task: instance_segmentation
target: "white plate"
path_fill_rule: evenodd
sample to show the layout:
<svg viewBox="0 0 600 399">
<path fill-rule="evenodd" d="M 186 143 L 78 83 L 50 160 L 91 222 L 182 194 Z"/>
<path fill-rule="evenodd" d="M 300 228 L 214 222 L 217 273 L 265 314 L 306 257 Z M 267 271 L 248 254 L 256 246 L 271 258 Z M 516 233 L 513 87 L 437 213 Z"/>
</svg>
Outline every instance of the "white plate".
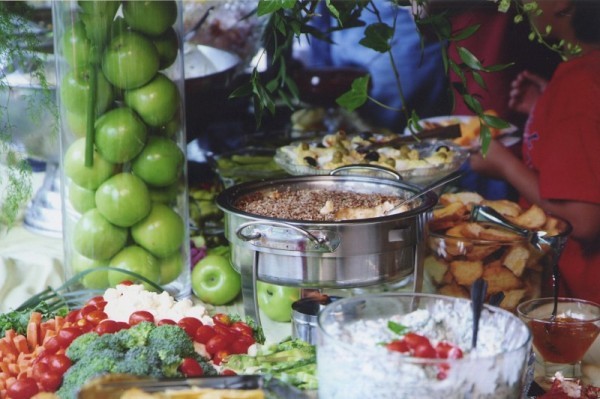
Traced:
<svg viewBox="0 0 600 399">
<path fill-rule="evenodd" d="M 424 118 L 419 121 L 419 125 L 423 126 L 427 123 L 437 124 L 435 125 L 445 126 L 458 123 L 468 123 L 473 116 L 465 115 L 451 115 L 449 116 L 440 116 L 428 118 Z M 521 141 L 521 137 L 513 135 L 519 129 L 511 123 L 509 127 L 501 130 L 497 138 L 504 146 L 509 147 L 514 145 Z M 469 150 L 476 150 L 480 148 L 481 144 L 479 140 L 474 140 L 469 147 L 468 145 Z M 412 134 L 411 133 L 408 127 L 403 131 L 405 135 Z"/>
</svg>

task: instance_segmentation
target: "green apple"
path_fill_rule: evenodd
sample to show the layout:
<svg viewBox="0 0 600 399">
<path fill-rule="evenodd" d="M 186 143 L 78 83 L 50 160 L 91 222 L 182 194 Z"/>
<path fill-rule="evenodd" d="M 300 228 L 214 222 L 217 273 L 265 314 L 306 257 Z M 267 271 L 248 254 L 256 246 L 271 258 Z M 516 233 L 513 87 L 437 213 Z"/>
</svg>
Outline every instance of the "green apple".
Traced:
<svg viewBox="0 0 600 399">
<path fill-rule="evenodd" d="M 102 70 L 110 83 L 119 88 L 127 90 L 143 86 L 151 80 L 157 73 L 159 66 L 159 58 L 157 49 L 151 41 L 142 35 L 138 33 L 130 31 L 126 31 L 112 39 L 106 48 L 102 58 Z"/>
<path fill-rule="evenodd" d="M 76 69 L 72 69 L 67 72 L 62 79 L 59 90 L 61 102 L 68 111 L 82 115 L 87 115 L 87 105 L 90 94 L 90 67 L 81 67 Z M 107 109 L 114 99 L 114 95 L 112 87 L 102 73 L 98 70 L 97 77 L 96 106 L 95 110 L 96 115 L 100 115 Z"/>
<path fill-rule="evenodd" d="M 175 83 L 170 79 L 161 73 L 158 73 L 150 82 L 141 87 L 126 91 L 124 96 L 126 105 L 134 109 L 147 124 L 154 127 L 158 127 L 170 122 L 178 110 L 180 105 L 180 98 L 178 89 Z"/>
<path fill-rule="evenodd" d="M 115 225 L 111 223 L 95 208 L 84 213 L 79 220 L 75 224 L 72 237 L 75 250 L 84 256 L 96 260 L 105 260 L 109 259 L 122 249 L 127 240 L 128 234 L 127 229 Z"/>
<path fill-rule="evenodd" d="M 153 127 L 151 130 L 151 134 L 158 135 L 169 138 L 173 138 L 180 131 L 181 127 L 181 118 L 178 112 L 176 112 L 172 119 L 167 123 L 157 127 Z"/>
<path fill-rule="evenodd" d="M 129 26 L 136 30 L 149 35 L 156 36 L 161 34 L 174 24 L 177 18 L 177 5 L 175 1 L 170 0 L 168 1 L 128 1 L 123 4 L 123 14 Z"/>
<path fill-rule="evenodd" d="M 70 112 L 65 109 L 64 112 L 64 119 L 66 122 L 66 126 L 72 135 L 73 138 L 81 138 L 86 135 L 87 123 L 86 119 L 87 117 L 87 112 L 85 113 Z"/>
<path fill-rule="evenodd" d="M 108 278 L 108 270 L 106 268 L 110 263 L 106 260 L 94 260 L 86 257 L 74 251 L 73 252 L 70 258 L 71 266 L 74 273 L 81 273 L 88 270 L 99 269 L 97 270 L 86 273 L 80 280 L 83 286 L 92 289 L 105 289 L 109 287 Z"/>
<path fill-rule="evenodd" d="M 95 127 L 95 143 L 98 151 L 107 161 L 115 163 L 124 163 L 129 161 L 139 154 L 145 144 L 147 135 L 147 127 L 132 109 L 125 107 L 121 107 L 109 111 L 105 113 L 96 120 Z"/>
<path fill-rule="evenodd" d="M 259 281 L 257 281 L 256 293 L 259 307 L 271 320 L 279 322 L 288 322 L 291 320 L 292 312 L 292 304 L 296 301 L 300 299 L 300 288 L 294 287 L 282 286 Z"/>
<path fill-rule="evenodd" d="M 181 251 L 177 251 L 172 255 L 168 257 L 158 259 L 159 263 L 160 275 L 160 284 L 163 285 L 169 284 L 180 276 L 183 270 L 184 266 L 183 257 Z"/>
<path fill-rule="evenodd" d="M 66 28 L 61 39 L 61 42 L 63 51 L 63 55 L 66 61 L 71 67 L 75 69 L 89 65 L 90 61 L 90 54 L 91 44 L 86 35 L 86 32 L 83 24 L 81 21 L 77 21 L 72 25 Z"/>
<path fill-rule="evenodd" d="M 147 186 L 141 179 L 130 173 L 124 172 L 111 177 L 100 185 L 95 194 L 95 200 L 98 211 L 111 223 L 121 227 L 130 227 L 147 216 L 151 210 L 152 204 Z"/>
<path fill-rule="evenodd" d="M 173 204 L 176 200 L 180 190 L 180 186 L 178 182 L 173 184 L 165 187 L 155 187 L 149 186 L 150 198 L 152 202 L 162 203 L 167 205 L 169 204 Z"/>
<path fill-rule="evenodd" d="M 185 159 L 184 153 L 173 140 L 167 138 L 151 136 L 139 155 L 132 161 L 132 171 L 143 180 L 150 185 L 158 187 L 165 187 L 174 184 L 182 175 Z"/>
<path fill-rule="evenodd" d="M 76 211 L 80 213 L 84 213 L 89 210 L 96 207 L 95 198 L 95 191 L 80 186 L 69 180 L 68 185 L 68 195 L 69 201 L 72 206 Z"/>
<path fill-rule="evenodd" d="M 64 173 L 67 177 L 71 178 L 74 183 L 80 186 L 91 190 L 95 190 L 106 180 L 117 172 L 117 165 L 107 161 L 103 158 L 95 151 L 93 155 L 93 164 L 91 167 L 85 166 L 85 158 L 86 138 L 82 137 L 74 141 L 69 147 L 64 155 L 63 164 Z"/>
<path fill-rule="evenodd" d="M 124 248 L 115 255 L 110 261 L 109 266 L 113 268 L 118 268 L 136 273 L 159 285 L 160 279 L 159 261 L 151 253 L 139 246 L 135 245 L 131 245 Z M 108 270 L 108 281 L 111 286 L 115 286 L 123 281 L 128 280 L 134 282 L 141 282 L 148 290 L 153 290 L 152 286 L 129 274 L 116 270 Z"/>
<path fill-rule="evenodd" d="M 179 48 L 179 43 L 177 35 L 175 31 L 172 27 L 168 27 L 166 31 L 159 36 L 151 39 L 153 42 L 157 49 L 159 56 L 159 69 L 165 69 L 172 65 L 176 59 L 178 54 Z"/>
<path fill-rule="evenodd" d="M 200 260 L 194 267 L 191 274 L 192 289 L 194 294 L 205 303 L 219 306 L 227 304 L 234 300 L 239 294 L 241 290 L 241 279 L 240 274 L 235 271 L 227 257 L 222 255 L 214 254 L 209 254 Z"/>
<path fill-rule="evenodd" d="M 90 41 L 100 48 L 104 46 L 108 39 L 112 23 L 121 2 L 113 0 L 104 0 L 100 1 L 78 1 L 82 11 L 80 16 L 85 26 L 86 34 Z"/>
<path fill-rule="evenodd" d="M 162 258 L 170 256 L 179 250 L 185 239 L 185 226 L 182 217 L 172 209 L 164 204 L 154 203 L 150 212 L 143 220 L 131 227 L 131 233 L 134 241 L 157 257 Z"/>
</svg>

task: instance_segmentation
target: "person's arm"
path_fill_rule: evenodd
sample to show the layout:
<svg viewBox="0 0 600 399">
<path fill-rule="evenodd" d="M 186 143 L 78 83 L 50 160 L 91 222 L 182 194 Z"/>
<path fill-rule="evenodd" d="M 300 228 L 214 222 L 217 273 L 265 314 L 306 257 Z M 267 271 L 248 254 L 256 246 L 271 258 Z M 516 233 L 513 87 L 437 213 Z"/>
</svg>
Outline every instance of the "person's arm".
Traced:
<svg viewBox="0 0 600 399">
<path fill-rule="evenodd" d="M 470 158 L 470 166 L 474 171 L 488 176 L 505 180 L 517 190 L 521 196 L 529 202 L 540 206 L 547 212 L 568 220 L 573 228 L 571 238 L 586 243 L 597 243 L 600 239 L 600 205 L 577 201 L 555 200 L 542 199 L 540 195 L 538 175 L 524 164 L 513 152 L 494 140 L 493 140 L 484 159 L 480 153 L 472 154 Z"/>
</svg>

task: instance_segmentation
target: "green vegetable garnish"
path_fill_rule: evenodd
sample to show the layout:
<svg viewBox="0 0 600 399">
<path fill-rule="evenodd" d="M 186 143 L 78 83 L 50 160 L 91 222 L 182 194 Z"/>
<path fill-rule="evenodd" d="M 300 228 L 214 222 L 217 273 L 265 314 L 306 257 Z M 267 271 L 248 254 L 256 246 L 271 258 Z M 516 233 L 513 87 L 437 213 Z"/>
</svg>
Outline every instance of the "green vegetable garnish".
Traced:
<svg viewBox="0 0 600 399">
<path fill-rule="evenodd" d="M 399 335 L 403 335 L 407 332 L 408 328 L 408 327 L 398 323 L 392 321 L 388 321 L 387 325 L 390 330 L 395 333 Z"/>
</svg>

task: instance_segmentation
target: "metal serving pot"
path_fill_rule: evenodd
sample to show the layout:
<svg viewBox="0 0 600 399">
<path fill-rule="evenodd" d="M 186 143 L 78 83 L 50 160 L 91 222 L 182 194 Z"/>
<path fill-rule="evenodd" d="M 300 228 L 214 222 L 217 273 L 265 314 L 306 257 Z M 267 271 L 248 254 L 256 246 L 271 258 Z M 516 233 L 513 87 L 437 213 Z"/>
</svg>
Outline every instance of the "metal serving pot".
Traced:
<svg viewBox="0 0 600 399">
<path fill-rule="evenodd" d="M 237 201 L 243 196 L 254 193 L 289 189 L 293 190 L 318 189 L 389 195 L 405 198 L 418 191 L 420 187 L 400 181 L 364 175 L 330 175 L 326 176 L 301 176 L 249 182 L 235 185 L 221 192 L 216 201 L 218 206 L 225 214 L 225 235 L 231 244 L 233 265 L 244 277 L 253 276 L 253 284 L 256 279 L 282 285 L 318 288 L 336 288 L 370 286 L 380 283 L 400 280 L 404 277 L 410 277 L 424 257 L 424 227 L 438 198 L 436 193 L 427 193 L 406 212 L 373 218 L 330 222 L 315 222 L 272 218 L 248 213 L 236 208 Z"/>
</svg>

